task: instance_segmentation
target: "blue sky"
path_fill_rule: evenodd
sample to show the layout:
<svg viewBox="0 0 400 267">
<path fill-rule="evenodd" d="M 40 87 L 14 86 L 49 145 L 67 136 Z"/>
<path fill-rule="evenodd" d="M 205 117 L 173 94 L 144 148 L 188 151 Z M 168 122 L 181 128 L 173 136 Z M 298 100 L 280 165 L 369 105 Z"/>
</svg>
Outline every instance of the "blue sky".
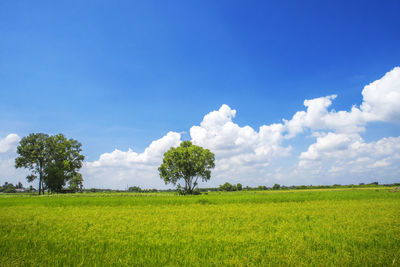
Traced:
<svg viewBox="0 0 400 267">
<path fill-rule="evenodd" d="M 257 131 L 260 126 L 281 123 L 283 118 L 289 120 L 297 112 L 305 109 L 302 101 L 337 94 L 329 109 L 349 111 L 353 105 L 359 106 L 363 103 L 362 90 L 368 84 L 381 78 L 395 67 L 400 65 L 400 38 L 399 1 L 333 1 L 86 1 L 1 1 L 0 7 L 0 140 L 12 133 L 22 137 L 32 132 L 61 133 L 82 142 L 87 161 L 94 162 L 104 153 L 110 153 L 115 150 L 143 152 L 153 141 L 161 138 L 171 131 L 181 133 L 180 140 L 191 139 L 190 128 L 201 123 L 205 115 L 220 108 L 224 104 L 237 113 L 233 120 L 240 127 L 248 125 Z M 282 158 L 264 168 L 271 172 L 298 162 L 300 154 L 316 141 L 313 127 L 280 144 L 292 147 L 290 156 Z M 366 143 L 375 142 L 385 137 L 399 137 L 400 125 L 387 117 L 364 122 L 365 131 L 356 132 Z M 99 186 L 121 187 L 130 184 L 153 185 L 138 178 L 123 178 L 119 183 L 109 183 L 105 177 Z M 400 177 L 398 172 L 391 175 L 384 169 L 362 177 L 387 177 L 385 181 L 393 181 Z M 0 176 L 0 180 L 22 180 L 20 172 L 7 170 L 8 177 Z M 249 179 L 248 184 L 275 182 L 277 178 Z M 219 170 L 220 179 L 215 182 L 243 180 L 225 175 Z M 282 179 L 280 183 L 305 183 L 309 180 Z M 338 177 L 311 181 L 332 183 Z M 97 185 L 92 176 L 90 185 Z M 2 156 L 3 160 L 16 155 Z M 320 177 L 329 175 L 321 173 Z"/>
</svg>

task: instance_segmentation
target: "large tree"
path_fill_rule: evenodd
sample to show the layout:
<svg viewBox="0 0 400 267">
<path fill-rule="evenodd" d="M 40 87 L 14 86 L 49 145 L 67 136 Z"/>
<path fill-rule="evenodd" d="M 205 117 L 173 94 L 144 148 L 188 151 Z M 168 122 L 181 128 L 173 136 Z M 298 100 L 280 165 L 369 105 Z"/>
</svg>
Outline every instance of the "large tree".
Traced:
<svg viewBox="0 0 400 267">
<path fill-rule="evenodd" d="M 21 139 L 19 146 L 17 148 L 17 152 L 19 155 L 15 160 L 15 167 L 19 168 L 23 167 L 31 170 L 32 174 L 28 175 L 27 178 L 28 182 L 31 182 L 37 178 L 39 178 L 39 196 L 43 190 L 44 193 L 44 187 L 43 185 L 45 173 L 44 171 L 47 164 L 48 158 L 48 152 L 46 148 L 49 136 L 43 133 L 33 133 Z"/>
<path fill-rule="evenodd" d="M 39 194 L 44 193 L 44 189 L 45 187 L 53 192 L 59 192 L 66 183 L 74 177 L 82 166 L 82 161 L 84 160 L 84 156 L 79 153 L 82 151 L 80 142 L 73 139 L 67 139 L 64 135 L 60 134 L 54 136 L 50 136 L 46 134 L 40 133 L 38 134 L 30 134 L 29 136 L 22 138 L 17 149 L 18 156 L 15 161 L 15 167 L 18 168 L 23 167 L 31 170 L 32 174 L 27 176 L 28 182 L 31 182 L 37 178 L 39 178 Z"/>
<path fill-rule="evenodd" d="M 215 167 L 215 162 L 214 154 L 207 149 L 194 145 L 189 141 L 184 141 L 177 148 L 171 147 L 164 155 L 163 162 L 159 168 L 158 168 L 161 179 L 163 179 L 166 184 L 171 183 L 176 185 L 181 178 L 185 181 L 184 193 L 189 194 L 193 194 L 194 189 L 197 185 L 197 182 L 199 178 L 203 181 L 208 181 L 211 176 L 211 169 Z"/>
</svg>

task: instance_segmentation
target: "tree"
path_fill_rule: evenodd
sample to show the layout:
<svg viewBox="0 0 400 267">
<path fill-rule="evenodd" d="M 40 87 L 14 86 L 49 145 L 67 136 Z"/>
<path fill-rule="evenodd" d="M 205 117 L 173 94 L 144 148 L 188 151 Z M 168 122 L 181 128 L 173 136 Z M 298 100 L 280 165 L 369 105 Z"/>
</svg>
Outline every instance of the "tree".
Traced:
<svg viewBox="0 0 400 267">
<path fill-rule="evenodd" d="M 32 133 L 26 137 L 22 138 L 18 147 L 17 148 L 17 152 L 20 156 L 15 159 L 15 168 L 21 168 L 21 167 L 30 169 L 33 173 L 27 176 L 28 182 L 31 182 L 37 178 L 39 178 L 39 196 L 43 190 L 44 194 L 43 179 L 45 174 L 44 172 L 47 162 L 48 156 L 48 152 L 46 148 L 47 144 L 48 135 L 43 133 L 38 133 L 36 134 Z"/>
<path fill-rule="evenodd" d="M 280 185 L 278 184 L 274 184 L 272 188 L 273 190 L 277 190 L 280 189 Z"/>
<path fill-rule="evenodd" d="M 22 189 L 23 187 L 22 183 L 21 182 L 17 182 L 19 183 L 14 187 L 17 189 Z"/>
<path fill-rule="evenodd" d="M 242 184 L 238 183 L 236 186 L 238 191 L 241 191 L 242 189 Z"/>
<path fill-rule="evenodd" d="M 134 187 L 129 187 L 128 190 L 130 192 L 142 192 L 142 189 L 141 188 L 137 186 L 132 186 Z"/>
<path fill-rule="evenodd" d="M 193 194 L 194 188 L 197 186 L 197 182 L 200 177 L 202 181 L 208 181 L 211 176 L 211 169 L 215 167 L 215 159 L 214 154 L 207 149 L 194 145 L 189 141 L 184 141 L 177 148 L 171 147 L 164 155 L 163 162 L 159 168 L 158 167 L 160 177 L 166 184 L 171 183 L 175 186 L 179 180 L 183 179 L 186 187 L 182 188 L 184 194 Z"/>
<path fill-rule="evenodd" d="M 53 192 L 59 192 L 66 183 L 74 177 L 82 166 L 82 161 L 84 160 L 84 156 L 79 154 L 82 150 L 79 142 L 73 139 L 67 139 L 64 135 L 60 134 L 53 136 L 41 133 L 34 134 L 32 133 L 26 137 L 22 138 L 17 149 L 18 156 L 15 161 L 15 168 L 29 168 L 33 173 L 27 176 L 28 182 L 31 182 L 37 178 L 39 178 L 39 194 L 44 193 L 44 189 L 46 188 Z"/>
<path fill-rule="evenodd" d="M 69 189 L 73 190 L 75 192 L 80 191 L 78 192 L 82 192 L 83 188 L 83 181 L 82 174 L 78 173 L 70 180 L 69 185 Z"/>
<path fill-rule="evenodd" d="M 235 191 L 237 190 L 237 186 L 233 185 L 228 182 L 227 182 L 224 184 L 219 186 L 219 190 L 222 191 Z"/>
<path fill-rule="evenodd" d="M 267 187 L 262 185 L 259 185 L 258 188 L 258 190 L 267 190 Z"/>
<path fill-rule="evenodd" d="M 2 192 L 7 193 L 16 193 L 17 192 L 15 187 L 13 186 L 11 186 L 7 188 Z"/>
<path fill-rule="evenodd" d="M 0 188 L 0 192 L 9 193 L 15 193 L 16 191 L 16 190 L 15 186 L 11 183 L 5 182 L 3 186 L 1 187 Z"/>
<path fill-rule="evenodd" d="M 60 192 L 65 184 L 72 179 L 78 175 L 79 175 L 78 171 L 82 166 L 82 161 L 84 160 L 84 156 L 80 154 L 82 145 L 77 141 L 73 139 L 67 139 L 63 134 L 59 134 L 54 136 L 50 136 L 48 139 L 48 163 L 46 167 L 46 171 L 45 182 L 51 192 Z M 81 179 L 81 185 L 83 180 L 81 174 L 77 180 Z"/>
</svg>

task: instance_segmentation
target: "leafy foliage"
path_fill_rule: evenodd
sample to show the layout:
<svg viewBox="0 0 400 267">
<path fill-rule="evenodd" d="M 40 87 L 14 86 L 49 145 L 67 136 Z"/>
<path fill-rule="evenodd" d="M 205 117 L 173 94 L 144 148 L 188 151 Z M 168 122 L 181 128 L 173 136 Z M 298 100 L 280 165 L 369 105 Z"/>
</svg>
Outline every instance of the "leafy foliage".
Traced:
<svg viewBox="0 0 400 267">
<path fill-rule="evenodd" d="M 227 182 L 224 184 L 219 186 L 218 190 L 221 191 L 240 191 L 242 190 L 242 186 L 239 182 L 237 185 L 233 185 L 228 182 Z"/>
<path fill-rule="evenodd" d="M 140 187 L 136 186 L 131 186 L 133 187 L 129 187 L 128 190 L 130 192 L 142 192 L 142 189 Z"/>
<path fill-rule="evenodd" d="M 178 191 L 180 190 L 184 194 L 193 194 L 199 178 L 203 181 L 208 181 L 211 176 L 211 169 L 215 167 L 215 162 L 214 154 L 207 149 L 194 145 L 189 141 L 185 141 L 180 144 L 180 147 L 172 148 L 165 153 L 164 154 L 163 164 L 158 168 L 161 179 L 163 179 L 166 184 L 171 183 L 176 185 L 179 180 L 183 179 L 185 183 L 185 187 L 181 189 L 178 185 Z"/>
<path fill-rule="evenodd" d="M 48 164 L 46 167 L 46 173 L 45 182 L 51 191 L 56 192 L 60 192 L 67 181 L 69 181 L 74 178 L 74 176 L 78 175 L 78 171 L 82 166 L 82 161 L 84 160 L 84 156 L 80 154 L 81 150 L 81 144 L 77 141 L 73 139 L 69 139 L 65 138 L 63 134 L 59 134 L 54 136 L 49 137 L 48 142 L 49 157 Z M 82 176 L 79 177 L 82 179 Z"/>
<path fill-rule="evenodd" d="M 272 188 L 273 190 L 277 190 L 280 189 L 281 186 L 278 184 L 274 184 Z"/>
<path fill-rule="evenodd" d="M 69 185 L 69 189 L 73 190 L 75 192 L 82 192 L 83 190 L 83 181 L 82 174 L 78 173 L 76 174 L 75 174 L 73 178 L 70 180 Z"/>
<path fill-rule="evenodd" d="M 233 185 L 228 182 L 227 182 L 224 184 L 219 186 L 219 190 L 222 191 L 235 191 L 237 190 L 236 186 Z"/>
<path fill-rule="evenodd" d="M 26 137 L 22 138 L 17 149 L 18 156 L 15 161 L 15 168 L 25 168 L 29 169 L 33 172 L 26 177 L 28 182 L 32 182 L 39 177 L 39 193 L 44 193 L 44 189 L 46 188 L 53 192 L 60 192 L 63 186 L 75 176 L 78 174 L 78 170 L 82 167 L 82 161 L 84 160 L 84 156 L 80 154 L 81 150 L 81 143 L 73 139 L 67 139 L 64 135 L 60 134 L 53 136 L 41 133 L 36 134 L 32 133 Z"/>
<path fill-rule="evenodd" d="M 19 146 L 17 148 L 17 154 L 20 154 L 15 160 L 15 168 L 26 168 L 32 171 L 32 174 L 27 176 L 27 181 L 31 182 L 37 178 L 39 178 L 39 194 L 44 191 L 43 187 L 44 169 L 47 164 L 48 160 L 47 142 L 49 137 L 47 134 L 41 133 L 31 133 L 31 134 L 21 139 Z"/>
<path fill-rule="evenodd" d="M 237 190 L 240 191 L 242 190 L 242 184 L 238 183 L 236 186 Z"/>
<path fill-rule="evenodd" d="M 0 186 L 0 192 L 9 193 L 15 193 L 16 191 L 16 187 L 11 183 L 5 182 L 3 186 Z"/>
</svg>

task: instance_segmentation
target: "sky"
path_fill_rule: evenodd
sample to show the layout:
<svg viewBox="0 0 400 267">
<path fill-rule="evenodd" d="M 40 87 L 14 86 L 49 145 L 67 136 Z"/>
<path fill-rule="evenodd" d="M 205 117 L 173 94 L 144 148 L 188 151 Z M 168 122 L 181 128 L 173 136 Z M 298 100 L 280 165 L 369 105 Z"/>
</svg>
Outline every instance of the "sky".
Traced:
<svg viewBox="0 0 400 267">
<path fill-rule="evenodd" d="M 31 133 L 63 134 L 81 142 L 85 159 L 82 170 L 85 187 L 124 189 L 128 186 L 140 186 L 146 188 L 170 188 L 159 178 L 157 168 L 161 164 L 163 153 L 183 140 L 189 140 L 216 153 L 216 165 L 210 181 L 199 186 L 212 187 L 228 182 L 251 186 L 281 184 L 287 185 L 316 184 L 353 184 L 373 182 L 388 183 L 400 182 L 400 38 L 399 1 L 130 1 L 7 1 L 0 1 L 0 183 L 21 181 L 26 186 L 26 170 L 14 168 L 18 140 Z"/>
</svg>

